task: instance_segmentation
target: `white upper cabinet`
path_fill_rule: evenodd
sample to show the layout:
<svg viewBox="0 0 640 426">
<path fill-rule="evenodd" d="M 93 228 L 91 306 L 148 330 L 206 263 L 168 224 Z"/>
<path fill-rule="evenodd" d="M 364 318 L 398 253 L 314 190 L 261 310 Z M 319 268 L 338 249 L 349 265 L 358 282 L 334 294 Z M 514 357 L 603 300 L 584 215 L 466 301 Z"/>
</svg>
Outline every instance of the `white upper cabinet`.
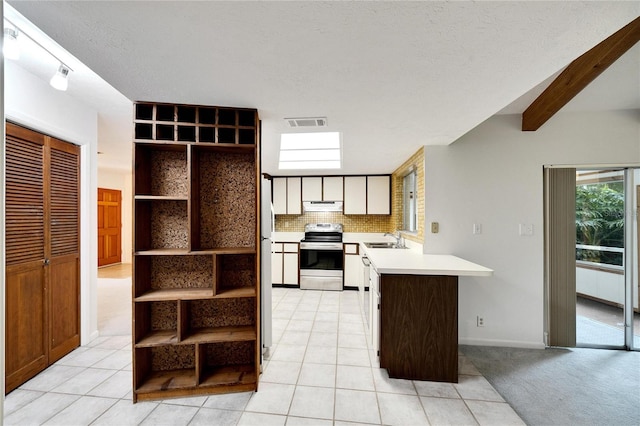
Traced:
<svg viewBox="0 0 640 426">
<path fill-rule="evenodd" d="M 274 210 L 274 214 L 302 214 L 302 209 L 301 201 L 302 195 L 301 177 L 273 177 L 273 185 L 272 198 Z"/>
<path fill-rule="evenodd" d="M 323 201 L 343 201 L 343 176 L 332 176 L 330 177 L 323 177 Z"/>
<path fill-rule="evenodd" d="M 344 176 L 344 214 L 369 214 L 386 215 L 391 214 L 390 197 L 390 176 Z"/>
<path fill-rule="evenodd" d="M 390 176 L 367 176 L 367 214 L 371 214 L 386 215 L 391 214 L 390 199 Z"/>
<path fill-rule="evenodd" d="M 301 177 L 287 177 L 287 214 L 302 214 L 302 205 L 301 200 L 302 196 Z"/>
<path fill-rule="evenodd" d="M 329 176 L 327 177 L 302 177 L 302 201 L 343 201 L 343 176 Z"/>
<path fill-rule="evenodd" d="M 302 177 L 302 201 L 322 201 L 322 188 L 323 186 L 322 177 Z"/>
<path fill-rule="evenodd" d="M 344 210 L 344 214 L 367 214 L 367 180 L 366 176 L 344 176 L 344 202 L 343 206 Z"/>
<path fill-rule="evenodd" d="M 343 201 L 343 213 L 347 215 L 387 215 L 391 214 L 391 175 L 382 176 L 336 176 L 314 177 L 274 177 L 272 198 L 275 214 L 289 214 L 298 215 L 302 214 L 302 201 Z"/>
<path fill-rule="evenodd" d="M 287 178 L 275 178 L 275 176 L 272 180 L 272 199 L 274 214 L 287 214 Z"/>
</svg>

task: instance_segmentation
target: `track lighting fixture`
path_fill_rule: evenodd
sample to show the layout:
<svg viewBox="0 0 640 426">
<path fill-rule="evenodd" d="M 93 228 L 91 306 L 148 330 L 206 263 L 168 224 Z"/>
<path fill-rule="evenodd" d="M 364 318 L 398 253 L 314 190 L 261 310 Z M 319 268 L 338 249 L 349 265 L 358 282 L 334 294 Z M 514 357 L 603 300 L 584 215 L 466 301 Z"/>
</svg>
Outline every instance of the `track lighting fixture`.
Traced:
<svg viewBox="0 0 640 426">
<path fill-rule="evenodd" d="M 4 27 L 4 38 L 3 53 L 5 58 L 14 59 L 18 59 L 20 56 L 20 50 L 17 42 L 17 38 L 19 33 L 23 35 L 32 41 L 56 60 L 60 63 L 56 73 L 50 80 L 50 85 L 54 88 L 61 91 L 66 91 L 68 87 L 68 76 L 70 71 L 73 71 L 73 69 L 60 60 L 57 56 L 17 26 L 10 20 L 4 16 L 4 21 L 8 22 L 12 27 Z"/>
<path fill-rule="evenodd" d="M 14 28 L 4 28 L 4 32 L 3 53 L 5 58 L 13 60 L 18 60 L 20 57 L 20 49 L 17 38 L 18 36 L 18 30 Z"/>
</svg>

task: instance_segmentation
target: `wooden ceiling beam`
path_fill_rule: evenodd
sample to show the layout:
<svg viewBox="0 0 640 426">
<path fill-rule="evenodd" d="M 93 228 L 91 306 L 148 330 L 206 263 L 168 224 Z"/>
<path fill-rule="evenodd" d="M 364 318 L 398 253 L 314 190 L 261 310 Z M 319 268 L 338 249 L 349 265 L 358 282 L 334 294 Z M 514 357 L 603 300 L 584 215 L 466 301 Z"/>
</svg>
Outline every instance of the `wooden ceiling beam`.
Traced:
<svg viewBox="0 0 640 426">
<path fill-rule="evenodd" d="M 522 131 L 534 131 L 539 128 L 591 82 L 640 40 L 640 16 L 621 29 L 573 61 L 568 66 L 522 114 Z"/>
</svg>

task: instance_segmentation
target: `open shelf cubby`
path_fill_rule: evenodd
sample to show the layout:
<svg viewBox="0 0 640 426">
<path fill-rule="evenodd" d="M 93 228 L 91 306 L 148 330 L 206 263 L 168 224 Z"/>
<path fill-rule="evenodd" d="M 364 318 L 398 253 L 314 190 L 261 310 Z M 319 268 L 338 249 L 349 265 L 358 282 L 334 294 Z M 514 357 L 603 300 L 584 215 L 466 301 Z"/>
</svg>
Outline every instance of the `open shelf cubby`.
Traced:
<svg viewBox="0 0 640 426">
<path fill-rule="evenodd" d="M 135 120 L 153 120 L 154 116 L 154 104 L 141 104 L 136 104 L 135 111 Z"/>
<path fill-rule="evenodd" d="M 156 199 L 135 199 L 135 228 L 134 232 L 135 240 L 135 245 L 134 249 L 136 252 L 153 250 L 178 249 L 189 249 L 188 210 L 188 200 Z"/>
<path fill-rule="evenodd" d="M 192 249 L 197 250 L 230 247 L 256 247 L 257 217 L 257 192 L 256 161 L 254 152 L 239 150 L 232 152 L 212 146 L 195 146 L 192 155 L 193 164 L 191 181 L 192 185 Z"/>
<path fill-rule="evenodd" d="M 177 137 L 178 141 L 185 142 L 196 142 L 196 127 L 190 126 L 178 125 L 177 132 Z"/>
<path fill-rule="evenodd" d="M 181 301 L 181 318 L 180 331 L 181 341 L 185 343 L 197 342 L 202 343 L 245 341 L 255 341 L 257 335 L 255 329 L 256 322 L 255 315 L 255 300 L 248 298 L 226 298 L 224 299 L 212 299 Z"/>
<path fill-rule="evenodd" d="M 136 347 L 157 346 L 178 343 L 178 306 L 176 301 L 152 301 L 150 302 L 142 302 L 136 303 L 135 316 L 135 341 Z"/>
<path fill-rule="evenodd" d="M 197 108 L 194 106 L 183 105 L 179 105 L 177 108 L 177 121 L 184 123 L 196 123 Z"/>
<path fill-rule="evenodd" d="M 135 301 L 161 300 L 183 300 L 213 297 L 214 276 L 213 255 L 194 255 L 186 254 L 181 256 L 157 255 L 135 255 L 135 279 L 136 283 L 134 295 Z"/>
<path fill-rule="evenodd" d="M 141 143 L 135 145 L 135 195 L 161 196 L 181 198 L 187 199 L 189 193 L 189 176 L 187 158 L 187 147 L 183 145 Z"/>
<path fill-rule="evenodd" d="M 204 344 L 199 344 L 199 382 L 200 386 L 233 386 L 254 385 L 257 381 L 254 355 L 256 348 L 256 341 L 242 341 L 238 342 L 227 342 Z"/>
<path fill-rule="evenodd" d="M 156 113 L 155 117 L 156 121 L 160 121 L 171 122 L 175 121 L 176 116 L 175 111 L 176 107 L 174 105 L 156 104 Z"/>
<path fill-rule="evenodd" d="M 216 276 L 215 283 L 215 295 L 220 298 L 225 297 L 255 297 L 255 291 L 256 273 L 257 267 L 255 254 L 247 253 L 239 253 L 237 254 L 217 254 L 215 257 L 215 272 Z"/>
<path fill-rule="evenodd" d="M 161 345 L 163 346 L 135 347 L 135 365 L 134 378 L 137 385 L 135 390 L 139 398 L 145 399 L 141 394 L 184 389 L 195 387 L 197 383 L 195 345 Z"/>
<path fill-rule="evenodd" d="M 198 122 L 204 124 L 210 124 L 212 125 L 216 123 L 216 108 L 210 107 L 200 107 L 198 110 L 199 114 L 199 118 Z"/>
</svg>

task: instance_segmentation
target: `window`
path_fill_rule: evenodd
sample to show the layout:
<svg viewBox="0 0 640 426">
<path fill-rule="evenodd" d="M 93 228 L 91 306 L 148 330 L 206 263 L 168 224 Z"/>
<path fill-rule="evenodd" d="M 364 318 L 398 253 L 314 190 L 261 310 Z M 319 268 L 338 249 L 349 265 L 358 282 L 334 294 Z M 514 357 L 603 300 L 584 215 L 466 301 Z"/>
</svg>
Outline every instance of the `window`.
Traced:
<svg viewBox="0 0 640 426">
<path fill-rule="evenodd" d="M 403 230 L 411 232 L 417 232 L 417 209 L 416 176 L 415 170 L 413 170 L 403 177 Z"/>
<path fill-rule="evenodd" d="M 577 173 L 576 188 L 576 261 L 606 265 L 623 266 L 624 248 L 624 193 L 623 176 L 621 171 L 582 171 Z"/>
<path fill-rule="evenodd" d="M 279 169 L 339 169 L 341 166 L 341 153 L 340 132 L 317 132 L 315 133 L 286 133 L 281 135 L 280 153 L 279 160 Z"/>
</svg>

